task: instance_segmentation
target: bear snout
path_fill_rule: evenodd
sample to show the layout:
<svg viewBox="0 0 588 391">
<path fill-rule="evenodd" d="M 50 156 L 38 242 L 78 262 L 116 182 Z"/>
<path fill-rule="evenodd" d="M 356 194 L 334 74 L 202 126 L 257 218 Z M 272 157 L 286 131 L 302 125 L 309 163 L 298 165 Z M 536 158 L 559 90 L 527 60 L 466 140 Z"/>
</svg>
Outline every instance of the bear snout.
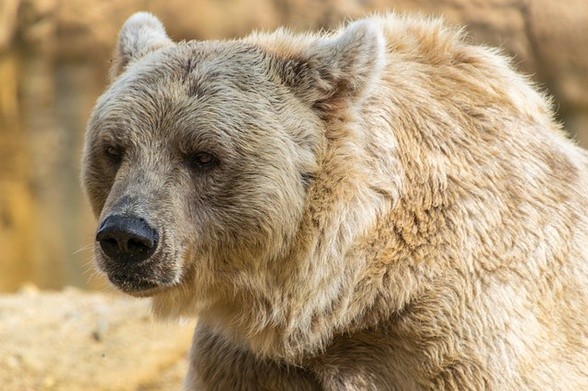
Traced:
<svg viewBox="0 0 588 391">
<path fill-rule="evenodd" d="M 142 218 L 134 216 L 120 215 L 110 215 L 104 219 L 100 226 L 96 236 L 96 241 L 98 241 L 104 254 L 113 260 L 124 263 L 138 263 L 146 260 L 153 255 L 157 248 L 159 239 L 159 233 L 153 228 Z"/>
</svg>

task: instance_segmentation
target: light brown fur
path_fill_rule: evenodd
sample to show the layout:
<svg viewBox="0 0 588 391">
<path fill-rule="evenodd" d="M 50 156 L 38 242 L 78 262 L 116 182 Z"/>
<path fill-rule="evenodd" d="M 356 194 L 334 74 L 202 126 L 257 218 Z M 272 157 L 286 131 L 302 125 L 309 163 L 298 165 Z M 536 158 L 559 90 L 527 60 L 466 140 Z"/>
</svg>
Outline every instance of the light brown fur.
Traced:
<svg viewBox="0 0 588 391">
<path fill-rule="evenodd" d="M 100 220 L 113 213 L 139 214 L 162 232 L 162 242 L 156 253 L 140 267 L 119 265 L 96 248 L 97 263 L 118 287 L 133 295 L 152 296 L 155 314 L 164 317 L 199 315 L 186 389 L 328 389 L 453 390 L 588 389 L 588 155 L 564 136 L 546 100 L 494 50 L 467 44 L 461 34 L 434 20 L 390 15 L 362 20 L 329 34 L 296 35 L 284 30 L 225 42 L 172 43 L 155 17 L 143 13 L 134 16 L 121 31 L 111 86 L 97 104 L 88 126 L 82 181 Z M 206 172 L 185 163 L 198 151 L 212 151 L 221 163 Z M 110 147 L 118 148 L 122 160 L 116 164 L 103 152 Z M 143 281 L 155 284 L 155 289 L 139 289 Z"/>
</svg>

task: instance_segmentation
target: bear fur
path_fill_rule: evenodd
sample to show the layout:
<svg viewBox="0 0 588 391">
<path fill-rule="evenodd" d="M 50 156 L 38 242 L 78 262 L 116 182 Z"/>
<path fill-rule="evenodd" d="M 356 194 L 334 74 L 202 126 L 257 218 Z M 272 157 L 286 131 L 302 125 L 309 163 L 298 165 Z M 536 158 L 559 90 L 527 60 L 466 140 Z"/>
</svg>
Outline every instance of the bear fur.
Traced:
<svg viewBox="0 0 588 391">
<path fill-rule="evenodd" d="M 157 17 L 138 12 L 122 27 L 112 68 L 112 83 L 99 99 L 88 124 L 83 160 L 83 185 L 100 222 L 111 215 L 136 216 L 159 232 L 157 251 L 146 260 L 134 263 L 107 256 L 97 241 L 95 250 L 97 265 L 119 289 L 133 295 L 153 297 L 153 312 L 160 317 L 199 316 L 185 389 L 275 390 L 282 389 L 368 390 L 455 390 L 588 389 L 588 154 L 568 139 L 556 121 L 548 99 L 515 71 L 498 51 L 469 44 L 462 34 L 437 20 L 390 14 L 356 21 L 327 34 L 295 34 L 284 29 L 229 41 L 171 42 Z"/>
</svg>

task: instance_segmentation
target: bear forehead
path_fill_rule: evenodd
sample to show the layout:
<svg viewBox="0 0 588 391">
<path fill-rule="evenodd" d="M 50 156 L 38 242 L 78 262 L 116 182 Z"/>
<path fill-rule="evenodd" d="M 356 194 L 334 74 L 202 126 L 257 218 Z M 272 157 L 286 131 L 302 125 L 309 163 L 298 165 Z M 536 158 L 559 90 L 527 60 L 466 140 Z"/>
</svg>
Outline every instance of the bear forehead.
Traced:
<svg viewBox="0 0 588 391">
<path fill-rule="evenodd" d="M 258 48 L 238 41 L 225 42 L 221 41 L 203 42 L 192 41 L 174 45 L 157 51 L 146 56 L 130 66 L 119 78 L 121 84 L 136 90 L 147 89 L 154 86 L 160 91 L 165 91 L 174 85 L 182 84 L 189 87 L 188 94 L 196 94 L 200 91 L 197 87 L 211 84 L 220 85 L 245 90 L 252 90 L 262 82 L 268 81 L 267 73 L 270 63 L 267 54 Z"/>
<path fill-rule="evenodd" d="M 283 87 L 273 82 L 267 71 L 265 56 L 260 50 L 251 46 L 220 42 L 216 44 L 189 42 L 162 49 L 146 56 L 130 66 L 111 86 L 98 101 L 88 127 L 99 137 L 119 139 L 130 132 L 150 137 L 165 133 L 169 138 L 173 135 L 183 138 L 190 135 L 214 134 L 227 142 L 232 137 L 248 137 L 247 124 L 266 122 L 272 124 L 272 129 L 277 126 L 273 113 L 287 101 Z"/>
<path fill-rule="evenodd" d="M 172 110 L 179 112 L 183 109 L 195 110 L 194 103 L 214 111 L 220 110 L 221 106 L 234 106 L 233 115 L 248 108 L 253 110 L 264 101 L 275 101 L 281 89 L 268 74 L 269 61 L 263 51 L 253 46 L 238 42 L 196 42 L 192 41 L 161 49 L 131 64 L 112 84 L 99 100 L 95 110 L 97 121 L 108 120 L 113 116 L 119 121 L 121 112 L 160 112 Z"/>
</svg>

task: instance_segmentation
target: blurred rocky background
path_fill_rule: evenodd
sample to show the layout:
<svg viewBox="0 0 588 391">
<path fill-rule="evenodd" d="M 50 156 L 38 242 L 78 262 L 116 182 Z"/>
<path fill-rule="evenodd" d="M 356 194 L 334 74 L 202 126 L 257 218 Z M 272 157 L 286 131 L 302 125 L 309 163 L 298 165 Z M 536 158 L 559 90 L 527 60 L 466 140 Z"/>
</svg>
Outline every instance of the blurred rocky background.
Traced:
<svg viewBox="0 0 588 391">
<path fill-rule="evenodd" d="M 28 280 L 43 288 L 59 288 L 66 284 L 82 287 L 101 287 L 101 278 L 95 278 L 91 263 L 94 222 L 79 186 L 79 158 L 85 122 L 92 105 L 105 86 L 110 55 L 120 26 L 129 15 L 138 10 L 149 10 L 160 17 L 174 40 L 237 37 L 256 29 L 272 29 L 284 25 L 299 30 L 335 26 L 348 19 L 383 11 L 418 12 L 446 18 L 450 23 L 464 26 L 474 42 L 500 47 L 514 58 L 514 63 L 554 96 L 556 108 L 561 119 L 580 144 L 588 145 L 588 1 L 583 0 L 202 0 L 0 0 L 0 291 L 13 291 Z"/>
<path fill-rule="evenodd" d="M 513 63 L 552 95 L 560 119 L 580 145 L 588 146 L 588 0 L 169 0 L 0 0 L 0 292 L 9 292 L 0 296 L 0 390 L 157 390 L 178 389 L 185 368 L 191 325 L 153 325 L 145 302 L 71 288 L 105 289 L 106 283 L 94 273 L 91 261 L 95 222 L 79 187 L 79 163 L 85 122 L 93 104 L 105 86 L 110 57 L 120 24 L 134 11 L 149 10 L 160 17 L 174 40 L 240 37 L 254 29 L 267 30 L 286 25 L 296 30 L 327 28 L 377 11 L 416 12 L 443 17 L 452 24 L 464 25 L 473 42 L 500 47 L 514 58 Z"/>
</svg>

